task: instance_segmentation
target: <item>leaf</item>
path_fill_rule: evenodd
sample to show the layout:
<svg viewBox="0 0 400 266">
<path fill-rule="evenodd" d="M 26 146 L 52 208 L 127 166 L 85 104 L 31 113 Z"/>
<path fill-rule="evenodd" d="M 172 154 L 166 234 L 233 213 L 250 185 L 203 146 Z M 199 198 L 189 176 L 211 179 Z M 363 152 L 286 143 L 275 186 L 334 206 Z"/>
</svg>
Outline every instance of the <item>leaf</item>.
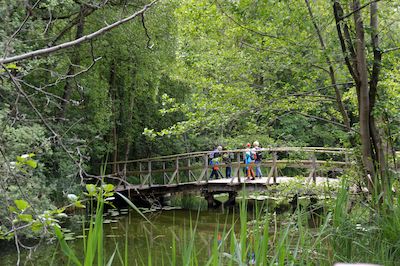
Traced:
<svg viewBox="0 0 400 266">
<path fill-rule="evenodd" d="M 34 222 L 31 226 L 31 230 L 34 232 L 38 232 L 43 228 L 43 224 L 40 222 Z"/>
<path fill-rule="evenodd" d="M 106 265 L 107 266 L 111 266 L 113 262 L 114 258 L 115 255 L 117 250 L 117 245 L 114 251 Z"/>
<path fill-rule="evenodd" d="M 7 69 L 14 70 L 18 70 L 21 68 L 19 67 L 14 63 L 9 63 L 11 64 L 7 64 L 6 67 Z"/>
<path fill-rule="evenodd" d="M 112 184 L 104 184 L 106 185 L 102 185 L 103 190 L 106 192 L 110 192 L 114 190 L 115 186 Z"/>
<path fill-rule="evenodd" d="M 85 208 L 85 207 L 80 201 L 76 201 L 75 203 L 74 201 L 74 206 L 80 208 Z"/>
<path fill-rule="evenodd" d="M 29 222 L 31 222 L 33 219 L 31 214 L 19 214 L 18 217 L 20 221 Z"/>
<path fill-rule="evenodd" d="M 62 233 L 60 229 L 56 226 L 54 226 L 54 231 L 59 241 L 61 248 L 61 249 L 67 257 L 73 261 L 76 265 L 80 266 L 82 265 L 76 256 L 74 252 L 69 246 L 66 242 Z"/>
<path fill-rule="evenodd" d="M 14 202 L 17 208 L 22 211 L 26 210 L 29 206 L 29 203 L 27 201 L 23 200 L 14 200 Z"/>
<path fill-rule="evenodd" d="M 96 186 L 92 184 L 88 184 L 86 185 L 86 189 L 88 192 L 88 196 L 92 196 L 96 195 Z"/>
<path fill-rule="evenodd" d="M 74 194 L 68 194 L 67 196 L 68 200 L 70 200 L 72 202 L 76 202 L 78 200 L 78 196 L 77 196 Z"/>
<path fill-rule="evenodd" d="M 127 202 L 129 206 L 130 206 L 137 212 L 147 221 L 151 224 L 153 225 L 149 219 L 148 221 L 148 219 L 130 200 L 122 194 L 118 192 L 115 193 L 118 195 Z"/>
<path fill-rule="evenodd" d="M 8 206 L 9 211 L 13 212 L 17 212 L 17 209 L 13 206 Z"/>
<path fill-rule="evenodd" d="M 37 166 L 37 162 L 33 160 L 29 160 L 24 163 L 35 169 Z"/>
</svg>

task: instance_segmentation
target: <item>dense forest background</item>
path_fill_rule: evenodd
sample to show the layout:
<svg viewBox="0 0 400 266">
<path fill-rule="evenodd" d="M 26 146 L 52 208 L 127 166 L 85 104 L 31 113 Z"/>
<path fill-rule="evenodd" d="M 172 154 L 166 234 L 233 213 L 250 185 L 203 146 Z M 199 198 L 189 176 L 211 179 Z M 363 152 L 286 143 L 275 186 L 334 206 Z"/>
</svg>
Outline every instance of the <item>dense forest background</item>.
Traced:
<svg viewBox="0 0 400 266">
<path fill-rule="evenodd" d="M 364 155 L 363 132 L 377 130 L 380 142 L 370 144 L 377 151 L 371 155 L 380 168 L 379 149 L 385 153 L 385 163 L 396 164 L 392 151 L 400 149 L 400 49 L 400 1 L 376 1 L 294 1 L 286 0 L 252 1 L 171 0 L 157 2 L 132 20 L 92 39 L 64 49 L 28 59 L 2 63 L 0 71 L 0 145 L 1 151 L 0 202 L 28 197 L 32 205 L 45 209 L 61 200 L 63 194 L 79 190 L 81 178 L 85 173 L 99 174 L 99 165 L 105 161 L 114 161 L 201 150 L 211 150 L 218 144 L 233 149 L 258 139 L 262 146 L 325 146 L 354 148 Z M 76 40 L 135 13 L 146 5 L 149 1 L 109 0 L 0 0 L 0 58 L 6 58 Z M 366 111 L 376 128 L 363 130 L 363 84 L 362 75 L 350 70 L 359 69 L 361 52 L 365 55 L 365 71 L 370 79 L 368 83 L 374 89 L 373 106 Z M 39 164 L 34 174 L 13 171 L 13 163 L 19 155 L 34 153 L 34 158 Z M 361 27 L 365 38 L 364 47 L 359 45 Z M 343 14 L 334 18 L 341 9 Z"/>
</svg>

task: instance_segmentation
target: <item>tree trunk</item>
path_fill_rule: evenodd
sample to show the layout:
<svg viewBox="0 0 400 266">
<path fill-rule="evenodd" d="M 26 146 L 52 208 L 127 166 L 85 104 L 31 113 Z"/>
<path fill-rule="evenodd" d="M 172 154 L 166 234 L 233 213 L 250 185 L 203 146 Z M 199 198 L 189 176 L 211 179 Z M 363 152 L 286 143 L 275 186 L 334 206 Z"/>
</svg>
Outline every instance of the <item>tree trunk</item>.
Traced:
<svg viewBox="0 0 400 266">
<path fill-rule="evenodd" d="M 109 90 L 111 101 L 112 109 L 113 121 L 112 136 L 114 149 L 113 147 L 113 153 L 112 158 L 113 162 L 119 161 L 118 160 L 118 137 L 116 113 L 115 103 L 116 99 L 116 73 L 115 64 L 114 61 L 111 65 L 110 70 L 109 86 Z M 117 172 L 117 164 L 113 164 L 113 167 L 112 172 L 115 173 Z"/>
<path fill-rule="evenodd" d="M 359 0 L 353 0 L 353 4 L 354 20 L 356 32 L 356 50 L 357 68 L 359 76 L 360 88 L 359 110 L 360 122 L 361 147 L 365 174 L 374 177 L 375 175 L 371 145 L 370 128 L 370 102 L 369 95 L 368 72 L 366 58 L 365 36 L 363 22 L 361 14 Z M 369 178 L 367 178 L 370 190 L 374 187 L 374 185 Z"/>
<path fill-rule="evenodd" d="M 60 119 L 64 118 L 68 103 L 70 99 L 73 89 L 73 77 L 75 73 L 75 68 L 80 65 L 80 57 L 79 50 L 80 44 L 76 45 L 76 50 L 71 60 L 71 63 L 67 72 L 67 78 L 65 82 L 64 90 L 62 98 L 64 99 L 61 103 L 61 109 L 59 115 Z M 85 14 L 85 9 L 83 5 L 81 5 L 79 17 L 79 21 L 77 25 L 77 29 L 75 39 L 76 40 L 82 37 L 84 32 L 84 21 L 85 17 L 84 12 Z"/>
<path fill-rule="evenodd" d="M 129 108 L 128 121 L 126 121 L 126 122 L 129 127 L 129 130 L 132 126 L 133 115 L 134 101 L 134 96 L 132 91 L 130 94 L 130 101 Z M 124 161 L 126 161 L 129 159 L 129 155 L 131 146 L 131 134 L 130 130 L 127 131 L 130 132 L 126 135 L 125 142 L 125 154 Z M 126 177 L 127 164 L 128 163 L 124 163 L 123 171 Z"/>
<path fill-rule="evenodd" d="M 373 110 L 375 106 L 377 91 L 377 86 L 379 78 L 381 67 L 381 61 L 382 55 L 379 48 L 378 21 L 378 2 L 374 2 L 370 4 L 370 16 L 371 38 L 372 45 L 373 49 L 374 57 L 372 72 L 371 76 L 369 97 L 370 97 L 370 131 L 378 163 L 379 174 L 381 178 L 381 182 L 384 192 L 386 192 L 387 187 L 386 176 L 386 165 L 385 154 L 381 137 L 381 134 L 377 126 L 375 118 L 373 114 Z"/>
<path fill-rule="evenodd" d="M 340 91 L 337 85 L 335 74 L 329 55 L 327 54 L 326 47 L 325 43 L 322 37 L 322 35 L 313 15 L 311 7 L 309 3 L 309 0 L 305 0 L 308 10 L 310 16 L 317 34 L 320 44 L 324 54 L 324 56 L 329 68 L 329 75 L 333 86 L 335 91 L 335 97 L 337 105 L 338 108 L 342 116 L 343 122 L 347 132 L 351 131 L 350 121 L 344 105 L 342 101 L 342 96 Z"/>
</svg>

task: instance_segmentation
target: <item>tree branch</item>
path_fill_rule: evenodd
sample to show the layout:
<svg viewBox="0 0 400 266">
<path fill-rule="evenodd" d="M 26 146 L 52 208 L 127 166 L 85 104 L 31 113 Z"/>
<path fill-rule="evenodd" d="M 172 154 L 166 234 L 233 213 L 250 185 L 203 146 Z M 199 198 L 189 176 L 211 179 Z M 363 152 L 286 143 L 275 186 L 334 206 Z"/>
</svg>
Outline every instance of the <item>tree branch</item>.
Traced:
<svg viewBox="0 0 400 266">
<path fill-rule="evenodd" d="M 11 57 L 0 59 L 0 64 L 5 64 L 22 60 L 35 57 L 42 56 L 64 49 L 80 44 L 80 43 L 88 41 L 97 37 L 123 24 L 131 20 L 147 11 L 150 7 L 154 5 L 159 0 L 154 0 L 154 1 L 144 6 L 143 8 L 132 15 L 116 22 L 88 35 L 86 35 L 78 39 L 58 45 L 52 47 L 46 48 L 41 49 L 30 52 L 24 54 Z"/>
<path fill-rule="evenodd" d="M 400 47 L 393 47 L 395 48 L 390 48 L 382 51 L 381 54 L 382 54 L 394 51 L 400 50 Z"/>
<path fill-rule="evenodd" d="M 215 2 L 217 6 L 225 16 L 229 18 L 229 20 L 230 20 L 240 27 L 246 30 L 264 37 L 274 38 L 275 39 L 279 39 L 279 37 L 274 35 L 268 34 L 264 32 L 261 32 L 243 25 L 236 20 L 232 17 L 226 13 L 219 3 L 220 2 L 216 1 Z"/>
<path fill-rule="evenodd" d="M 37 0 L 34 4 L 30 9 L 24 20 L 20 25 L 18 28 L 11 36 L 8 40 L 4 47 L 4 59 L 7 55 L 7 52 L 9 44 L 10 44 L 13 39 L 22 29 L 24 25 L 25 25 L 32 13 L 31 12 L 40 2 L 42 0 Z"/>
<path fill-rule="evenodd" d="M 293 112 L 308 118 L 316 119 L 322 121 L 333 124 L 334 125 L 347 129 L 347 127 L 343 124 L 330 120 L 321 117 L 305 114 L 304 113 L 297 111 L 293 111 Z M 359 133 L 359 132 L 351 128 L 352 129 L 348 130 L 354 132 Z"/>
<path fill-rule="evenodd" d="M 348 14 L 345 15 L 340 17 L 339 20 L 340 21 L 345 19 L 349 17 L 355 13 L 366 7 L 371 4 L 379 2 L 381 0 L 373 0 L 359 7 Z"/>
<path fill-rule="evenodd" d="M 146 44 L 147 48 L 151 50 L 151 49 L 153 46 L 154 45 L 150 45 L 151 39 L 150 34 L 149 36 L 148 30 L 145 24 L 145 20 L 143 12 L 141 15 L 141 22 L 145 32 L 146 36 L 148 39 Z"/>
</svg>

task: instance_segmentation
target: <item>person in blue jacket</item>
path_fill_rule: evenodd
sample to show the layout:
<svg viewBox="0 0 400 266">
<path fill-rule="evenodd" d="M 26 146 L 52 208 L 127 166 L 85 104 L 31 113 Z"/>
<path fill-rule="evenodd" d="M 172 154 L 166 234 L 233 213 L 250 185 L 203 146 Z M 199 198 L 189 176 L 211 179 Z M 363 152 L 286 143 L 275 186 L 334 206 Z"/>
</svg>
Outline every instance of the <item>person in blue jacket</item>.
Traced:
<svg viewBox="0 0 400 266">
<path fill-rule="evenodd" d="M 247 169 L 246 174 L 247 180 L 254 180 L 255 178 L 254 170 L 253 169 L 254 159 L 254 155 L 251 149 L 250 150 L 251 144 L 249 143 L 247 143 L 245 153 L 245 157 L 246 171 Z"/>
<path fill-rule="evenodd" d="M 218 146 L 212 153 L 211 152 L 209 157 L 210 161 L 210 165 L 212 166 L 212 171 L 210 176 L 209 179 L 213 179 L 214 176 L 217 180 L 220 175 L 223 179 L 223 177 L 222 173 L 219 170 L 219 165 L 221 162 L 221 158 L 220 153 L 222 150 L 222 146 Z"/>
</svg>

